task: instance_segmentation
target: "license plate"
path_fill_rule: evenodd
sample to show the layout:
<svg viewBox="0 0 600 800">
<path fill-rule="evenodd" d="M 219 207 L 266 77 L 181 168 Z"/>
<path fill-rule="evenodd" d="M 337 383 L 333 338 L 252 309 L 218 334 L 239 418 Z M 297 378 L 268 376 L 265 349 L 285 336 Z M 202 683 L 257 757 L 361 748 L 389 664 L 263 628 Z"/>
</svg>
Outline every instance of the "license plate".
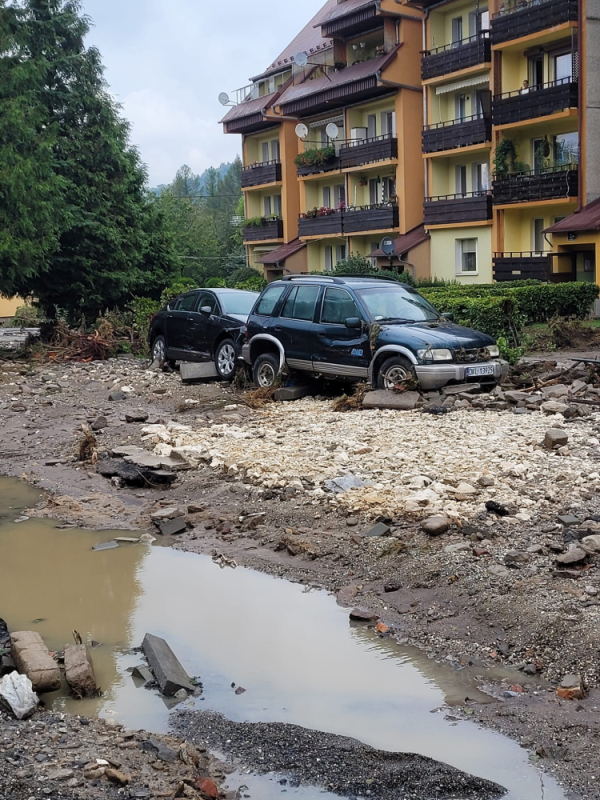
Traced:
<svg viewBox="0 0 600 800">
<path fill-rule="evenodd" d="M 483 366 L 467 367 L 465 371 L 466 377 L 476 377 L 483 376 L 494 375 L 494 365 L 485 365 Z"/>
</svg>

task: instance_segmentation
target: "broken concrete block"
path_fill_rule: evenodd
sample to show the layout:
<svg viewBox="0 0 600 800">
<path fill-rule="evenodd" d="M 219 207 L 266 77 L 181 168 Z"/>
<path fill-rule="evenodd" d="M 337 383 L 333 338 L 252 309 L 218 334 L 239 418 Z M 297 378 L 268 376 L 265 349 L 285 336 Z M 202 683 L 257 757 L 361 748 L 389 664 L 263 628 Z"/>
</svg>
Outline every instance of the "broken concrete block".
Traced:
<svg viewBox="0 0 600 800">
<path fill-rule="evenodd" d="M 144 423 L 148 420 L 149 416 L 147 412 L 140 410 L 126 413 L 125 418 L 127 423 Z"/>
<path fill-rule="evenodd" d="M 585 693 L 581 675 L 571 674 L 564 677 L 556 693 L 558 697 L 569 700 L 574 699 L 583 699 Z"/>
<path fill-rule="evenodd" d="M 313 393 L 313 390 L 307 386 L 295 386 L 291 387 L 286 387 L 275 390 L 274 399 L 279 402 L 286 402 L 298 400 Z"/>
<path fill-rule="evenodd" d="M 109 550 L 116 549 L 120 546 L 115 540 L 110 542 L 100 543 L 92 547 L 92 551 L 104 551 Z"/>
<path fill-rule="evenodd" d="M 168 537 L 183 533 L 187 531 L 187 523 L 183 517 L 179 517 L 175 519 L 170 519 L 163 521 L 155 521 L 159 531 L 163 536 Z"/>
<path fill-rule="evenodd" d="M 375 525 L 365 533 L 367 537 L 376 537 L 387 536 L 390 532 L 391 528 L 387 525 L 380 522 Z"/>
<path fill-rule="evenodd" d="M 176 507 L 170 507 L 157 510 L 151 514 L 151 519 L 156 522 L 159 522 L 177 518 L 183 516 L 182 510 Z"/>
<path fill-rule="evenodd" d="M 166 641 L 151 634 L 147 634 L 142 644 L 142 648 L 162 693 L 166 696 L 172 696 L 181 689 L 185 689 L 188 693 L 192 694 L 194 690 L 190 678 Z"/>
<path fill-rule="evenodd" d="M 366 393 L 363 402 L 363 408 L 370 409 L 412 410 L 415 409 L 421 397 L 418 392 L 397 392 L 385 390 L 379 390 Z"/>
<path fill-rule="evenodd" d="M 217 378 L 218 374 L 214 362 L 197 363 L 189 362 L 183 362 L 180 366 L 180 375 L 182 382 L 183 382 L 213 378 Z"/>
<path fill-rule="evenodd" d="M 74 694 L 79 697 L 92 697 L 96 694 L 97 686 L 93 665 L 88 651 L 86 645 L 66 645 L 64 652 L 64 659 L 66 679 Z"/>
<path fill-rule="evenodd" d="M 146 683 L 153 683 L 155 679 L 153 674 L 149 667 L 143 665 L 135 667 L 132 671 L 132 677 L 143 680 Z"/>
<path fill-rule="evenodd" d="M 60 689 L 61 679 L 59 666 L 53 659 L 39 634 L 31 631 L 11 633 L 11 642 L 13 659 L 19 672 L 26 675 L 30 679 L 34 691 L 38 693 L 52 692 Z"/>
<path fill-rule="evenodd" d="M 565 446 L 569 440 L 568 434 L 563 430 L 559 428 L 551 428 L 545 433 L 544 446 L 549 450 L 554 450 L 555 448 Z"/>
<path fill-rule="evenodd" d="M 569 392 L 569 388 L 563 384 L 556 385 L 545 387 L 541 390 L 544 397 L 552 399 L 555 399 L 568 396 Z"/>
<path fill-rule="evenodd" d="M 366 610 L 355 608 L 349 613 L 350 620 L 354 621 L 367 622 L 376 621 L 379 619 L 378 615 L 373 612 Z"/>
<path fill-rule="evenodd" d="M 554 400 L 549 400 L 542 403 L 541 408 L 545 413 L 552 414 L 556 414 L 558 413 L 563 414 L 567 411 L 569 407 L 566 403 L 562 403 L 558 401 Z"/>
</svg>

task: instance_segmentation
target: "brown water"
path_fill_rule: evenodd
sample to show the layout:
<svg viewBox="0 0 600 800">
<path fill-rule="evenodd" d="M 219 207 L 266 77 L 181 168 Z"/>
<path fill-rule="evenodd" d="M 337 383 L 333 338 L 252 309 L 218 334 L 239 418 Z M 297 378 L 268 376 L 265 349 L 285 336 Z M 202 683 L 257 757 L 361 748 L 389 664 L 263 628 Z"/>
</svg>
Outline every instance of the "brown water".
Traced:
<svg viewBox="0 0 600 800">
<path fill-rule="evenodd" d="M 287 722 L 356 738 L 379 749 L 421 753 L 508 787 L 510 800 L 558 800 L 565 797 L 556 783 L 532 766 L 525 751 L 512 741 L 469 722 L 448 720 L 438 709 L 445 703 L 477 697 L 470 675 L 431 661 L 418 652 L 377 637 L 363 626 L 350 626 L 347 614 L 330 595 L 245 569 L 219 569 L 210 558 L 179 552 L 163 546 L 129 545 L 103 552 L 91 551 L 93 545 L 123 534 L 58 529 L 53 521 L 33 519 L 15 523 L 21 509 L 37 502 L 38 493 L 16 481 L 0 478 L 0 613 L 12 629 L 37 629 L 51 649 L 62 649 L 76 629 L 87 643 L 100 642 L 92 651 L 97 677 L 104 692 L 102 698 L 76 702 L 62 692 L 43 698 L 55 708 L 90 715 L 112 716 L 130 727 L 166 732 L 172 704 L 156 693 L 140 688 L 126 670 L 140 662 L 140 656 L 131 652 L 148 631 L 167 639 L 191 675 L 201 676 L 205 690 L 202 698 L 187 700 L 181 707 L 214 709 L 235 720 Z M 263 782 L 256 796 L 277 798 L 283 789 L 276 781 Z M 287 794 L 305 798 L 328 797 L 321 792 L 286 788 Z M 230 684 L 242 685 L 247 691 L 237 696 Z M 252 787 L 254 778 L 243 776 L 238 780 Z"/>
</svg>

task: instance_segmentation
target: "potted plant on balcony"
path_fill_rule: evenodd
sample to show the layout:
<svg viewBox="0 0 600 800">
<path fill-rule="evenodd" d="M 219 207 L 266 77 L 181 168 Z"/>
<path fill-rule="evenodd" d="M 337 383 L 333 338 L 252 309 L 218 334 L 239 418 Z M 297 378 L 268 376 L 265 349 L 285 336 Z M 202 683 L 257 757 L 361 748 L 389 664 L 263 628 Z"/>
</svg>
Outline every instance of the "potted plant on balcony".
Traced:
<svg viewBox="0 0 600 800">
<path fill-rule="evenodd" d="M 335 158 L 335 148 L 332 146 L 328 146 L 320 149 L 318 148 L 307 150 L 303 153 L 299 154 L 295 159 L 295 163 L 298 168 L 307 167 L 324 167 Z"/>
<path fill-rule="evenodd" d="M 247 218 L 244 223 L 244 227 L 262 227 L 266 222 L 266 218 L 259 216 Z"/>
<path fill-rule="evenodd" d="M 505 138 L 500 141 L 496 148 L 494 160 L 494 170 L 497 178 L 501 178 L 530 171 L 530 166 L 524 162 L 519 162 L 515 141 L 511 139 Z"/>
</svg>

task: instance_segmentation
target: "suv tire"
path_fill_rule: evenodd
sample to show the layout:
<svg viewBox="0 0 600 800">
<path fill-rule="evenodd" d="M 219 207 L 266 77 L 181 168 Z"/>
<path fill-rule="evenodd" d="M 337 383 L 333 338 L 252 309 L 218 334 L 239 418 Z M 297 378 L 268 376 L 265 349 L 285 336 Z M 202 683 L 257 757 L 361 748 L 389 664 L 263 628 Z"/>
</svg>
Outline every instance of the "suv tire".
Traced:
<svg viewBox="0 0 600 800">
<path fill-rule="evenodd" d="M 416 378 L 413 366 L 408 359 L 402 356 L 395 356 L 386 360 L 381 366 L 378 371 L 377 380 L 378 389 L 391 390 L 397 385 L 403 383 L 404 381 Z"/>
<path fill-rule="evenodd" d="M 236 369 L 237 352 L 233 340 L 227 338 L 220 343 L 215 354 L 215 364 L 216 370 L 220 378 L 224 381 L 232 381 L 235 375 Z"/>
<path fill-rule="evenodd" d="M 153 339 L 151 353 L 153 362 L 159 362 L 161 365 L 166 364 L 173 368 L 176 362 L 167 357 L 167 347 L 165 338 L 161 334 Z"/>
<path fill-rule="evenodd" d="M 277 381 L 279 373 L 279 360 L 272 354 L 267 353 L 259 356 L 253 366 L 253 379 L 257 388 L 270 388 L 274 386 Z"/>
</svg>

